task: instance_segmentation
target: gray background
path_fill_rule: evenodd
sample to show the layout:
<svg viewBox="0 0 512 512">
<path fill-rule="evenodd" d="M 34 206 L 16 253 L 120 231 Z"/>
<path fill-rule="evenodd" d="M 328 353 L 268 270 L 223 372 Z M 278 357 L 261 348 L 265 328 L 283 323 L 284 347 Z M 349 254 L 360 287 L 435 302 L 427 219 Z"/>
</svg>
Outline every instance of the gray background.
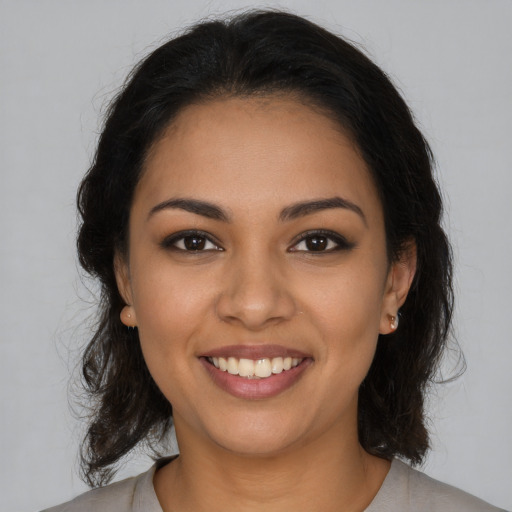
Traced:
<svg viewBox="0 0 512 512">
<path fill-rule="evenodd" d="M 30 511 L 63 501 L 86 488 L 76 476 L 76 454 L 82 426 L 71 415 L 67 395 L 69 377 L 76 365 L 78 350 L 86 335 L 92 296 L 79 280 L 74 252 L 74 191 L 93 153 L 102 110 L 133 64 L 168 36 L 196 19 L 233 9 L 261 5 L 286 7 L 364 45 L 370 55 L 389 72 L 414 111 L 437 156 L 440 179 L 447 199 L 446 225 L 453 240 L 457 264 L 456 285 L 458 295 L 456 329 L 469 366 L 463 378 L 437 389 L 430 406 L 434 449 L 423 470 L 505 508 L 512 509 L 512 443 L 510 297 L 512 281 L 511 260 L 511 179 L 512 2 L 508 0 L 350 1 L 334 0 L 284 1 L 264 4 L 230 1 L 130 0 L 46 1 L 0 0 L 0 362 L 2 511 Z M 150 462 L 138 455 L 119 475 L 126 476 L 145 469 Z M 453 357 L 444 364 L 447 376 L 457 363 Z"/>
</svg>

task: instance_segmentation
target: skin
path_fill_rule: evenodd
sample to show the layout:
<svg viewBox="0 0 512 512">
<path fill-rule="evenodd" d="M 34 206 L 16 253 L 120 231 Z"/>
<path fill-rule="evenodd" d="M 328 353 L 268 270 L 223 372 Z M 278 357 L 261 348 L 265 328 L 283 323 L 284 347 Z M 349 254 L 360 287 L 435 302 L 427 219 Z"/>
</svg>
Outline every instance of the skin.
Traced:
<svg viewBox="0 0 512 512">
<path fill-rule="evenodd" d="M 171 404 L 181 456 L 155 473 L 154 486 L 164 511 L 223 511 L 228 503 L 243 511 L 363 510 L 375 496 L 389 470 L 389 462 L 369 455 L 359 445 L 357 434 L 357 393 L 374 357 L 378 335 L 392 332 L 391 320 L 405 300 L 415 269 L 414 247 L 394 263 L 388 262 L 381 204 L 370 174 L 352 141 L 331 119 L 292 97 L 276 96 L 264 99 L 226 98 L 188 107 L 181 112 L 150 152 L 144 173 L 136 189 L 130 216 L 128 256 L 116 256 L 116 273 L 120 291 L 127 304 L 120 317 L 125 324 L 138 327 L 143 353 L 153 378 Z M 313 361 L 292 386 L 273 398 L 254 400 L 234 397 L 215 384 L 198 357 L 221 345 L 254 345 L 277 344 L 303 351 Z M 153 209 L 167 200 L 189 198 L 215 204 L 230 221 L 209 218 L 177 207 Z M 337 207 L 309 211 L 290 219 L 280 219 L 283 211 L 296 203 L 340 197 L 361 210 Z M 200 251 L 184 251 L 184 241 L 171 236 L 184 230 L 201 230 L 211 238 Z M 329 230 L 347 241 L 340 246 L 335 238 L 322 239 L 327 250 L 311 251 L 311 242 L 298 240 L 303 233 L 313 230 Z"/>
</svg>

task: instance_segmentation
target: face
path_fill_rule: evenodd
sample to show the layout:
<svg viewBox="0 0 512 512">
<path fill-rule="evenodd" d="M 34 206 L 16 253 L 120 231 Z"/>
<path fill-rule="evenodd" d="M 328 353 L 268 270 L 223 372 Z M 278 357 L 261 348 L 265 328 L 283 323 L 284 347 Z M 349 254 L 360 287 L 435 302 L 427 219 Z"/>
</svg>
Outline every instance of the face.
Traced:
<svg viewBox="0 0 512 512">
<path fill-rule="evenodd" d="M 145 360 L 157 385 L 172 405 L 178 438 L 188 436 L 233 452 L 247 454 L 275 454 L 330 434 L 357 436 L 357 394 L 371 363 L 379 334 L 392 332 L 392 318 L 404 300 L 414 270 L 411 262 L 391 264 L 387 258 L 383 214 L 375 187 L 364 162 L 349 138 L 327 117 L 291 98 L 278 97 L 263 99 L 222 99 L 185 108 L 151 151 L 131 208 L 129 232 L 129 254 L 116 260 L 118 284 L 127 305 L 121 316 L 125 325 L 137 325 Z"/>
</svg>

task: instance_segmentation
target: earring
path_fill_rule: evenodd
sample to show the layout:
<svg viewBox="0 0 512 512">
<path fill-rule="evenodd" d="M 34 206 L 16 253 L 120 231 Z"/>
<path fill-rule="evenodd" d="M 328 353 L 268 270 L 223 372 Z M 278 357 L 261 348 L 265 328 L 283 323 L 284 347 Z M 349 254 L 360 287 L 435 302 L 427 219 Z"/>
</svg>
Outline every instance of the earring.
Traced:
<svg viewBox="0 0 512 512">
<path fill-rule="evenodd" d="M 135 313 L 132 313 L 132 306 L 127 305 L 121 310 L 120 315 L 120 319 L 123 324 L 129 328 L 133 328 L 136 327 Z"/>
<path fill-rule="evenodd" d="M 395 331 L 398 327 L 399 323 L 398 314 L 398 312 L 396 316 L 390 315 L 389 314 L 390 320 L 390 327 L 392 331 Z"/>
</svg>

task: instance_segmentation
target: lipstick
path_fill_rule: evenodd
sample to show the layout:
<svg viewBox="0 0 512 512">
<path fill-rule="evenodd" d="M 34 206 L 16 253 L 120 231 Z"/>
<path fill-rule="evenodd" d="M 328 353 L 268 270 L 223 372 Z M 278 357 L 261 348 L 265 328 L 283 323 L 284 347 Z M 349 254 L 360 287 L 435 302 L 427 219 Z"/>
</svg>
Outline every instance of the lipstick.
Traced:
<svg viewBox="0 0 512 512">
<path fill-rule="evenodd" d="M 232 345 L 214 349 L 200 356 L 199 360 L 215 384 L 228 393 L 238 398 L 253 400 L 259 400 L 274 397 L 296 384 L 313 362 L 312 357 L 300 351 L 277 345 Z M 261 372 L 255 367 L 266 367 L 266 371 Z M 259 379 L 258 375 L 265 375 Z"/>
</svg>

